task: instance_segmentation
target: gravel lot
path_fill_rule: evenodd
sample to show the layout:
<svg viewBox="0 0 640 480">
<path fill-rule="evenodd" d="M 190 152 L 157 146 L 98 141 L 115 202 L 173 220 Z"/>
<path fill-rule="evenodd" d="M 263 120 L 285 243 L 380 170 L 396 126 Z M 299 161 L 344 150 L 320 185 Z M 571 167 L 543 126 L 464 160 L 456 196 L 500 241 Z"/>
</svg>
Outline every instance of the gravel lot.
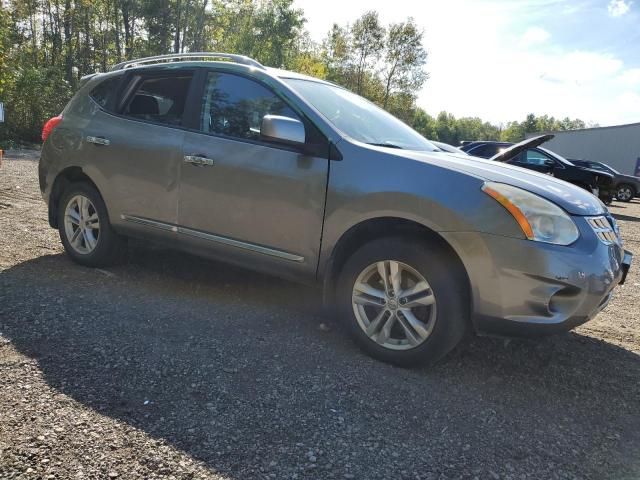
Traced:
<svg viewBox="0 0 640 480">
<path fill-rule="evenodd" d="M 128 264 L 106 270 L 87 269 L 71 263 L 64 255 L 56 232 L 48 227 L 45 207 L 37 187 L 37 163 L 28 156 L 5 160 L 0 169 L 0 478 L 127 478 L 226 479 L 280 478 L 431 479 L 640 479 L 640 265 L 635 266 L 607 310 L 575 332 L 539 341 L 478 338 L 430 370 L 403 370 L 371 360 L 356 349 L 333 320 L 322 313 L 319 291 L 168 250 L 132 247 Z M 616 205 L 611 209 L 619 219 L 627 248 L 640 254 L 640 201 Z"/>
</svg>

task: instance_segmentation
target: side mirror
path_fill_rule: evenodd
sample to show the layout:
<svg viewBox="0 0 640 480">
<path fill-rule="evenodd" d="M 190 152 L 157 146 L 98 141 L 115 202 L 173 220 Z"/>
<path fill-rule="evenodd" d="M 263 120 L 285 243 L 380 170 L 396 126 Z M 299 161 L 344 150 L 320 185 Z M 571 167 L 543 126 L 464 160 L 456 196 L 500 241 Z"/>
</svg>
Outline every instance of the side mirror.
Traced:
<svg viewBox="0 0 640 480">
<path fill-rule="evenodd" d="M 290 144 L 299 145 L 305 143 L 305 129 L 303 123 L 298 120 L 288 117 L 273 115 L 265 115 L 262 120 L 260 133 L 261 137 L 267 140 Z"/>
<path fill-rule="evenodd" d="M 544 159 L 544 164 L 547 168 L 552 169 L 556 168 L 555 167 L 555 163 L 553 160 L 547 159 L 545 161 Z"/>
</svg>

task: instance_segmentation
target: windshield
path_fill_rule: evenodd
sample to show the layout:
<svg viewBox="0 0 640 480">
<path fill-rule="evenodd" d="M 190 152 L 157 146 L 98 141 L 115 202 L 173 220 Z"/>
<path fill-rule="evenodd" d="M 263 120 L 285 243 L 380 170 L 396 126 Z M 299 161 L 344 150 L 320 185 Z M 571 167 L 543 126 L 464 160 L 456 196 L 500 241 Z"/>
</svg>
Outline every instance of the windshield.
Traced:
<svg viewBox="0 0 640 480">
<path fill-rule="evenodd" d="M 601 163 L 597 164 L 594 164 L 599 166 L 595 168 L 599 168 L 609 172 L 609 173 L 613 173 L 619 175 L 620 175 L 620 172 L 606 164 Z"/>
<path fill-rule="evenodd" d="M 330 122 L 339 130 L 349 137 L 361 142 L 374 145 L 421 151 L 440 151 L 436 147 L 418 133 L 396 118 L 367 100 L 343 88 L 313 81 L 299 79 L 285 78 L 284 80 L 312 105 Z"/>
</svg>

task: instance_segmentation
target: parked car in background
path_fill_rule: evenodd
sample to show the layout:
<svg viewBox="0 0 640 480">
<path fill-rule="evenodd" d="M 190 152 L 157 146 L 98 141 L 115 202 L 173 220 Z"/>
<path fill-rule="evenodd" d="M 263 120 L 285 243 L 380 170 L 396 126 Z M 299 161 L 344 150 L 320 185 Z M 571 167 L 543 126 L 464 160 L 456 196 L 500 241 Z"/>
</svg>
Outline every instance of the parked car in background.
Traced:
<svg viewBox="0 0 640 480">
<path fill-rule="evenodd" d="M 121 259 L 129 237 L 162 242 L 175 248 L 299 281 L 322 285 L 326 302 L 334 307 L 357 343 L 375 358 L 403 365 L 432 362 L 449 352 L 469 331 L 498 334 L 544 334 L 568 330 L 590 319 L 606 306 L 615 287 L 624 281 L 632 256 L 623 249 L 615 219 L 595 196 L 556 178 L 501 163 L 444 153 L 411 128 L 372 103 L 343 88 L 297 73 L 265 67 L 251 58 L 221 53 L 195 53 L 161 56 L 121 63 L 109 72 L 88 77 L 61 114 L 45 125 L 39 170 L 40 189 L 48 207 L 49 222 L 58 232 L 67 254 L 77 263 L 91 267 L 109 265 Z"/>
<path fill-rule="evenodd" d="M 498 160 L 518 166 L 554 176 L 585 189 L 597 196 L 607 204 L 612 201 L 614 194 L 614 175 L 604 171 L 581 167 L 575 165 L 563 157 L 552 151 L 537 146 L 551 139 L 554 135 L 544 135 L 536 138 L 540 139 L 525 149 L 510 150 L 514 144 L 508 142 L 480 141 L 468 143 L 460 148 L 470 155 Z M 499 155 L 508 151 L 512 152 L 508 155 Z"/>
<path fill-rule="evenodd" d="M 437 141 L 429 140 L 433 145 L 434 145 L 440 150 L 444 152 L 450 153 L 454 153 L 464 155 L 468 155 L 468 154 L 459 148 L 453 146 L 446 143 Z"/>
<path fill-rule="evenodd" d="M 595 170 L 606 172 L 614 175 L 614 188 L 615 196 L 619 201 L 628 202 L 640 194 L 640 177 L 623 174 L 608 165 L 604 163 L 591 161 L 570 159 L 572 163 L 578 166 Z"/>
<path fill-rule="evenodd" d="M 514 144 L 509 142 L 487 141 L 464 141 L 458 148 L 470 155 L 488 159 L 500 152 L 513 145 Z"/>
</svg>

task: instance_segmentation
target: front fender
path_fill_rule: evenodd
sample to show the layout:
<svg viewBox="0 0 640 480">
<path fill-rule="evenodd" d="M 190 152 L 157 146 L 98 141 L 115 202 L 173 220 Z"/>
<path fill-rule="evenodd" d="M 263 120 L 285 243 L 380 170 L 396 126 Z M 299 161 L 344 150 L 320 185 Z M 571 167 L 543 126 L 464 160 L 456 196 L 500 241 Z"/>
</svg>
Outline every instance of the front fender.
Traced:
<svg viewBox="0 0 640 480">
<path fill-rule="evenodd" d="M 356 225 L 369 220 L 383 218 L 393 218 L 411 221 L 435 232 L 483 232 L 524 239 L 521 229 L 511 215 L 500 205 L 481 190 L 484 180 L 475 176 L 429 162 L 425 162 L 373 150 L 364 150 L 344 141 L 340 146 L 345 160 L 331 163 L 319 267 L 320 275 L 343 235 Z"/>
</svg>

